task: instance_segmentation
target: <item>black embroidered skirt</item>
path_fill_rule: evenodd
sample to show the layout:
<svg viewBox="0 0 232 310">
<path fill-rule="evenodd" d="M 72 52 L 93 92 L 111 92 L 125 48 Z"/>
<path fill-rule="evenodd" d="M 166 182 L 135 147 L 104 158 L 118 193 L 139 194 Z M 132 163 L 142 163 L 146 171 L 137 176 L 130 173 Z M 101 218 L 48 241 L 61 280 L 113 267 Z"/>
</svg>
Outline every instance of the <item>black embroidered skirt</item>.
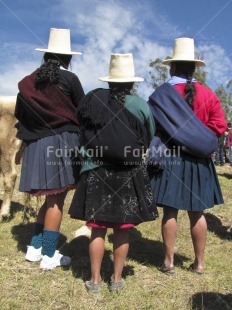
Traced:
<svg viewBox="0 0 232 310">
<path fill-rule="evenodd" d="M 153 197 L 147 172 L 143 164 L 137 167 L 131 168 L 126 168 L 111 166 L 102 166 L 97 169 L 82 173 L 69 210 L 70 217 L 88 221 L 88 220 L 95 221 L 118 223 L 130 223 L 137 224 L 148 221 L 154 220 L 158 215 L 157 210 L 153 202 Z"/>
</svg>

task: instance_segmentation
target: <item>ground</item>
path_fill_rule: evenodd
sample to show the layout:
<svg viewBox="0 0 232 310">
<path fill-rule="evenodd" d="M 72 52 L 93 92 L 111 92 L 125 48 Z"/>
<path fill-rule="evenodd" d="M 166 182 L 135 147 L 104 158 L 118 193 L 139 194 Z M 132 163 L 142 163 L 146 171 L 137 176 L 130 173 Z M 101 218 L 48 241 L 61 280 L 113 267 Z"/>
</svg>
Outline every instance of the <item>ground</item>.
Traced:
<svg viewBox="0 0 232 310">
<path fill-rule="evenodd" d="M 130 231 L 130 249 L 124 273 L 126 288 L 118 295 L 112 295 L 108 289 L 108 281 L 112 272 L 112 234 L 109 230 L 106 240 L 106 251 L 102 268 L 102 275 L 103 279 L 102 292 L 96 296 L 89 295 L 85 290 L 84 281 L 89 279 L 90 273 L 90 264 L 88 252 L 88 245 L 89 239 L 85 237 L 74 238 L 75 230 L 82 226 L 83 222 L 70 219 L 67 212 L 74 191 L 69 193 L 65 203 L 65 210 L 61 228 L 61 237 L 59 243 L 60 251 L 71 256 L 72 260 L 71 266 L 66 269 L 57 268 L 50 272 L 40 270 L 38 262 L 33 264 L 24 261 L 26 247 L 30 239 L 34 220 L 33 213 L 27 211 L 24 215 L 24 195 L 18 192 L 18 177 L 12 200 L 11 215 L 9 221 L 0 223 L 0 309 L 97 309 L 132 309 L 181 310 L 185 309 L 224 310 L 232 309 L 232 279 L 231 268 L 232 262 L 231 247 L 232 237 L 230 229 L 232 222 L 232 167 L 216 167 L 225 200 L 225 204 L 206 211 L 206 217 L 208 224 L 208 234 L 205 258 L 205 272 L 202 277 L 187 270 L 193 259 L 193 252 L 189 230 L 189 223 L 185 212 L 180 212 L 178 222 L 179 223 L 175 257 L 176 271 L 175 276 L 168 276 L 162 273 L 158 269 L 163 257 L 162 239 L 160 231 L 162 213 L 160 209 L 160 217 L 155 221 L 142 224 Z M 32 208 L 36 212 L 36 199 L 32 199 Z M 17 166 L 18 173 L 21 167 Z"/>
</svg>

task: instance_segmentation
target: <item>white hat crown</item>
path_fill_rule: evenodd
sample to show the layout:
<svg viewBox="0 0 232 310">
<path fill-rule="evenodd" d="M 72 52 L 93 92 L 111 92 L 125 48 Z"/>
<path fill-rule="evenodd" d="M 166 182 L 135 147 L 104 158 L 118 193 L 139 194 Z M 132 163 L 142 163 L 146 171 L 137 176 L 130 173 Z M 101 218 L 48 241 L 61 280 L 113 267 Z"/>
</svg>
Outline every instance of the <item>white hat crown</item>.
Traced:
<svg viewBox="0 0 232 310">
<path fill-rule="evenodd" d="M 126 54 L 111 54 L 110 64 L 109 69 L 109 75 L 105 77 L 100 77 L 99 80 L 107 82 L 140 82 L 144 81 L 144 79 L 140 77 L 135 77 L 135 72 L 134 67 L 133 56 L 130 52 Z"/>
<path fill-rule="evenodd" d="M 37 48 L 36 50 L 38 51 L 52 53 L 56 54 L 75 55 L 79 55 L 83 53 L 71 51 L 71 46 L 70 29 L 64 29 L 50 28 L 50 34 L 48 43 L 48 47 L 47 49 Z"/>
<path fill-rule="evenodd" d="M 174 42 L 173 55 L 171 59 L 169 59 L 162 61 L 162 63 L 168 65 L 172 62 L 179 61 L 188 61 L 195 62 L 197 67 L 203 66 L 205 65 L 204 61 L 197 59 L 195 59 L 195 55 L 194 40 L 191 38 L 176 38 Z"/>
</svg>

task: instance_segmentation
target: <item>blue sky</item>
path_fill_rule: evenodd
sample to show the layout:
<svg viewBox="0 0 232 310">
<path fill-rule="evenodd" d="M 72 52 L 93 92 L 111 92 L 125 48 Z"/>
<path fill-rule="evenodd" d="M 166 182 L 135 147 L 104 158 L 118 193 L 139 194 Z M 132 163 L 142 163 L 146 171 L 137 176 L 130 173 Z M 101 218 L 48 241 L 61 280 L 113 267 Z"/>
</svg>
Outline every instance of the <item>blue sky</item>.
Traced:
<svg viewBox="0 0 232 310">
<path fill-rule="evenodd" d="M 74 56 L 72 62 L 72 71 L 78 75 L 86 92 L 93 88 L 107 86 L 98 80 L 98 76 L 104 76 L 108 74 L 108 65 L 111 52 L 118 53 L 132 52 L 134 56 L 136 75 L 147 78 L 149 69 L 149 61 L 158 58 L 163 59 L 167 56 L 171 56 L 174 39 L 178 37 L 194 37 L 196 50 L 201 52 L 207 65 L 208 81 L 209 86 L 214 89 L 232 79 L 232 37 L 231 33 L 232 25 L 232 0 L 197 0 L 193 1 L 179 0 L 109 0 L 105 1 L 101 0 L 0 0 L 0 53 L 1 57 L 0 68 L 0 95 L 17 95 L 17 82 L 40 65 L 43 54 L 33 50 L 47 47 L 50 27 L 71 29 L 72 50 L 84 52 L 82 56 Z M 146 99 L 153 90 L 147 82 L 139 84 L 139 93 Z"/>
</svg>

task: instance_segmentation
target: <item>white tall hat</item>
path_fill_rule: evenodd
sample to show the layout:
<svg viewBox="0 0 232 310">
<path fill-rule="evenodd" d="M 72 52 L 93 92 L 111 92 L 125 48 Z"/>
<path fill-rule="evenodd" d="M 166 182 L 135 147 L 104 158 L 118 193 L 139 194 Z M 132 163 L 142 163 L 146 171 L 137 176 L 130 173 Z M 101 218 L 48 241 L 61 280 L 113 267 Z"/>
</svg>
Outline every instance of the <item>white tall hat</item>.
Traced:
<svg viewBox="0 0 232 310">
<path fill-rule="evenodd" d="M 205 66 L 205 65 L 204 61 L 197 59 L 195 59 L 195 53 L 194 44 L 194 40 L 190 38 L 176 38 L 174 42 L 173 55 L 171 59 L 167 59 L 162 61 L 163 64 L 168 65 L 172 62 L 184 61 L 195 62 L 196 66 L 196 67 Z"/>
<path fill-rule="evenodd" d="M 77 52 L 71 51 L 70 29 L 62 29 L 50 28 L 50 34 L 49 38 L 48 47 L 47 49 L 40 48 L 36 48 L 35 51 L 45 52 L 57 54 L 72 55 L 78 55 L 82 54 L 81 52 Z"/>
<path fill-rule="evenodd" d="M 106 82 L 117 82 L 121 83 L 126 82 L 143 82 L 144 80 L 143 78 L 139 77 L 135 77 L 135 72 L 134 67 L 133 56 L 130 52 L 126 54 L 111 54 L 110 64 L 109 69 L 109 75 L 104 77 L 100 77 L 99 80 Z"/>
</svg>

